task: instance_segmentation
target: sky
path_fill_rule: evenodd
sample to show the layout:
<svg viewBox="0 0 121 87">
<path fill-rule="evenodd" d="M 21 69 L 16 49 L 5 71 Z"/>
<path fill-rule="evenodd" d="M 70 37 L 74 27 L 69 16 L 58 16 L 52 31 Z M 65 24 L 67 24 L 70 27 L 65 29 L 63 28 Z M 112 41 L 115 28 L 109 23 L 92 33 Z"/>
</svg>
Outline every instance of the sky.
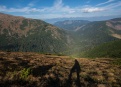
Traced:
<svg viewBox="0 0 121 87">
<path fill-rule="evenodd" d="M 19 16 L 23 16 L 28 18 L 41 19 L 61 18 L 78 17 L 91 17 L 104 16 L 121 15 L 121 0 L 0 0 L 0 12 L 13 15 Z"/>
</svg>

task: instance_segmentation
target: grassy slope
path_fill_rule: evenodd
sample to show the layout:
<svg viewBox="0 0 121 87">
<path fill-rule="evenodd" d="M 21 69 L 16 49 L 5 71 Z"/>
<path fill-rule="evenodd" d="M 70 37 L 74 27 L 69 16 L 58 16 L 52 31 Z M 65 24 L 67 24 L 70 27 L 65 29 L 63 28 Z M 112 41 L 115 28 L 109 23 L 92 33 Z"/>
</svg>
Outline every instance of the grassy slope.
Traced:
<svg viewBox="0 0 121 87">
<path fill-rule="evenodd" d="M 114 41 L 106 43 L 103 44 L 93 48 L 93 49 L 87 51 L 82 53 L 81 56 L 86 57 L 108 57 L 117 58 L 115 57 L 120 58 L 121 58 L 121 40 L 118 40 Z"/>
<path fill-rule="evenodd" d="M 121 71 L 120 66 L 121 68 L 121 63 L 117 65 L 115 65 L 116 63 L 115 59 L 89 59 L 81 58 L 77 59 L 78 62 L 80 67 L 77 67 L 81 70 L 77 79 L 76 72 L 76 71 L 72 73 L 71 79 L 70 77 L 69 79 L 69 75 L 74 64 L 75 63 L 73 58 L 70 58 L 66 56 L 46 55 L 34 53 L 25 52 L 27 53 L 21 52 L 0 52 L 0 85 L 1 87 L 12 86 L 24 86 L 28 87 L 32 86 L 37 87 L 75 87 L 80 83 L 83 87 L 120 87 L 121 85 Z"/>
</svg>

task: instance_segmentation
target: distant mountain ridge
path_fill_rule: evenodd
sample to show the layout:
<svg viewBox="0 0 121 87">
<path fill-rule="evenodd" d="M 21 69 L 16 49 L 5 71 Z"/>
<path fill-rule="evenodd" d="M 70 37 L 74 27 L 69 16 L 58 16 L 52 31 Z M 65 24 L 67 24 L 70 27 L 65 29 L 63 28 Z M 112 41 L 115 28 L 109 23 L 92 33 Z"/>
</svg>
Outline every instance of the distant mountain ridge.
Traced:
<svg viewBox="0 0 121 87">
<path fill-rule="evenodd" d="M 49 23 L 54 24 L 55 22 L 69 20 L 82 20 L 95 21 L 101 21 L 108 20 L 112 19 L 119 18 L 121 17 L 121 15 L 114 15 L 110 16 L 103 16 L 89 17 L 71 17 L 65 18 L 67 17 L 63 18 L 65 17 L 61 18 L 55 18 L 49 19 L 45 19 L 43 20 Z"/>
<path fill-rule="evenodd" d="M 62 51 L 67 49 L 69 45 L 69 42 L 67 41 L 71 41 L 70 36 L 64 31 L 63 30 L 56 27 L 41 20 L 33 19 L 26 19 L 28 18 L 14 16 L 0 13 L 0 50 L 20 51 L 32 51 L 37 52 L 54 53 L 58 53 Z"/>
<path fill-rule="evenodd" d="M 54 25 L 60 28 L 67 30 L 77 30 L 81 27 L 82 27 L 88 23 L 90 22 L 86 20 L 64 20 L 66 21 L 61 21 L 54 23 Z"/>
</svg>

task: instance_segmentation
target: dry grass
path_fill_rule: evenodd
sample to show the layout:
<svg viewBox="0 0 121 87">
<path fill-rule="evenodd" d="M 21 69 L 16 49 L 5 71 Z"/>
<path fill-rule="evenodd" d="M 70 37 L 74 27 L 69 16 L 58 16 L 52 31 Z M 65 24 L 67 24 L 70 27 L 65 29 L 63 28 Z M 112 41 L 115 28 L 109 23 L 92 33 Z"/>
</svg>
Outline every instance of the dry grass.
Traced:
<svg viewBox="0 0 121 87">
<path fill-rule="evenodd" d="M 79 79 L 78 77 L 76 73 L 77 72 L 72 73 L 71 81 L 69 78 L 69 75 L 72 68 L 75 62 L 73 61 L 76 59 L 65 56 L 47 55 L 40 54 L 34 53 L 25 52 L 27 53 L 21 52 L 0 52 L 0 87 L 6 87 L 4 86 L 15 87 L 20 87 L 24 86 L 28 87 L 32 86 L 37 87 L 78 87 L 80 82 L 80 85 L 83 87 L 121 87 L 121 66 L 119 65 L 112 64 L 112 61 L 113 63 L 114 59 L 107 58 L 99 59 L 95 59 L 79 58 L 77 59 L 80 65 L 81 71 L 79 74 Z"/>
</svg>

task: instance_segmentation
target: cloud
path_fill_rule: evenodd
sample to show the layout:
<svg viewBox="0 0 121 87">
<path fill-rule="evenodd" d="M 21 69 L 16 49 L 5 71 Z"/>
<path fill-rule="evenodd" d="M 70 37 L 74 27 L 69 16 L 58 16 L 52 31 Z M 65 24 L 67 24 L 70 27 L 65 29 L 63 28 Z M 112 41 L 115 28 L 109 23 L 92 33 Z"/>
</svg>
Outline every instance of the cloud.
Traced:
<svg viewBox="0 0 121 87">
<path fill-rule="evenodd" d="M 0 9 L 1 13 L 2 11 L 6 11 L 7 7 L 6 9 L 6 6 L 2 6 L 1 4 Z"/>
<path fill-rule="evenodd" d="M 53 5 L 52 7 L 48 7 L 44 8 L 46 12 L 55 13 L 55 14 L 58 13 L 73 13 L 77 11 L 75 11 L 76 9 L 68 7 L 70 6 L 64 5 L 65 4 L 61 1 L 63 0 L 56 0 Z"/>
<path fill-rule="evenodd" d="M 83 7 L 82 12 L 86 13 L 97 12 L 104 11 L 104 9 L 102 8 L 92 7 L 90 8 L 84 8 Z"/>
<path fill-rule="evenodd" d="M 29 3 L 28 6 L 33 7 L 35 5 L 33 3 Z"/>
<path fill-rule="evenodd" d="M 98 4 L 95 6 L 99 6 L 107 4 L 112 2 L 116 0 L 108 0 L 108 1 Z"/>
<path fill-rule="evenodd" d="M 98 5 L 103 5 L 104 4 L 110 3 L 110 4 L 106 5 L 106 6 L 99 7 L 97 5 L 95 7 L 92 7 L 92 6 L 85 6 L 84 8 L 81 9 L 83 13 L 84 12 L 84 13 L 93 13 L 94 12 L 110 11 L 110 10 L 114 10 L 114 9 L 117 10 L 118 8 L 117 7 L 119 7 L 119 10 L 121 5 L 121 1 L 115 2 L 115 3 L 110 3 L 110 2 L 113 2 L 114 0 L 108 0 L 107 2 L 98 4 Z M 117 8 L 117 9 L 116 9 Z"/>
<path fill-rule="evenodd" d="M 115 11 L 115 8 L 119 7 L 120 10 L 121 2 L 121 1 L 113 3 L 109 3 L 110 2 L 115 1 L 113 0 L 108 0 L 107 2 L 101 3 L 95 6 L 85 5 L 81 6 L 71 7 L 67 5 L 66 6 L 63 2 L 63 0 L 55 0 L 55 1 L 52 6 L 48 7 L 36 7 L 36 3 L 38 2 L 31 2 L 25 7 L 19 8 L 21 7 L 15 8 L 9 8 L 5 6 L 1 5 L 0 6 L 0 12 L 4 12 L 11 13 L 13 12 L 13 14 L 16 13 L 22 14 L 23 16 L 28 17 L 26 16 L 33 18 L 42 18 L 40 19 L 46 18 L 50 18 L 65 17 L 77 17 L 84 16 L 82 17 L 86 16 L 86 17 L 90 16 L 94 16 L 94 15 L 96 16 L 108 14 L 110 15 L 111 13 L 110 14 L 108 13 L 112 11 L 113 8 Z M 102 7 L 101 5 L 103 5 L 106 4 L 108 5 Z M 112 14 L 116 14 L 114 13 L 112 12 Z M 92 0 L 87 0 L 90 1 Z M 107 4 L 108 2 L 109 4 Z M 88 14 L 85 14 L 86 13 Z"/>
<path fill-rule="evenodd" d="M 86 2 L 87 4 L 91 2 L 90 0 Z"/>
<path fill-rule="evenodd" d="M 104 8 L 102 9 L 105 9 L 107 11 L 113 10 L 117 10 L 120 9 L 121 5 L 121 1 L 113 3 L 112 3 L 102 7 Z"/>
<path fill-rule="evenodd" d="M 54 2 L 54 6 L 52 6 L 58 9 L 63 7 L 63 5 L 62 0 L 57 0 Z"/>
<path fill-rule="evenodd" d="M 56 12 L 61 13 L 74 13 L 75 11 L 76 10 L 69 7 L 70 6 L 64 5 L 64 4 L 62 0 L 57 0 L 55 1 L 53 6 L 48 8 L 48 11 L 51 11 L 53 14 L 53 12 L 58 13 Z"/>
<path fill-rule="evenodd" d="M 30 7 L 36 6 L 34 5 L 40 1 L 38 0 L 34 0 L 32 1 L 27 5 Z"/>
<path fill-rule="evenodd" d="M 34 12 L 39 12 L 43 10 L 40 9 L 28 7 L 20 8 L 8 8 L 5 6 L 0 6 L 0 12 L 21 12 L 25 13 Z"/>
<path fill-rule="evenodd" d="M 19 8 L 8 8 L 5 6 L 0 6 L 0 11 L 5 12 L 17 12 L 28 13 L 35 12 L 44 13 L 48 13 L 51 14 L 49 13 L 58 14 L 56 13 L 61 14 L 69 14 L 78 13 L 82 12 L 80 11 L 89 13 L 92 12 L 97 12 L 102 11 L 105 9 L 94 7 L 89 8 L 91 7 L 87 8 L 89 7 L 78 7 L 72 8 L 66 5 L 65 6 L 62 0 L 55 0 L 54 4 L 52 5 L 54 6 L 42 8 L 35 8 L 30 6 L 34 6 L 33 5 L 32 3 L 29 3 L 27 7 Z"/>
</svg>

